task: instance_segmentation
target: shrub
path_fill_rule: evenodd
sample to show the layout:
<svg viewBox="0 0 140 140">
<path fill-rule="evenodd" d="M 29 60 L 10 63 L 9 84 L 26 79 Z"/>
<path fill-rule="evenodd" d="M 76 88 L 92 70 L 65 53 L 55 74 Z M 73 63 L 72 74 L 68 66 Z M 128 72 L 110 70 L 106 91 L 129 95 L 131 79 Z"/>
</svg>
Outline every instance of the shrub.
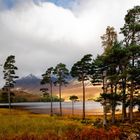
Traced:
<svg viewBox="0 0 140 140">
<path fill-rule="evenodd" d="M 41 98 L 41 101 L 44 102 L 51 102 L 51 96 L 45 96 Z M 52 99 L 53 102 L 59 102 L 61 100 L 57 97 L 59 96 L 53 96 Z M 65 99 L 61 99 L 62 103 L 64 100 Z"/>
<path fill-rule="evenodd" d="M 70 124 L 66 126 L 64 132 L 63 137 L 67 139 L 68 140 L 79 140 L 80 138 L 81 128 L 77 125 L 73 123 L 70 123 Z"/>
</svg>

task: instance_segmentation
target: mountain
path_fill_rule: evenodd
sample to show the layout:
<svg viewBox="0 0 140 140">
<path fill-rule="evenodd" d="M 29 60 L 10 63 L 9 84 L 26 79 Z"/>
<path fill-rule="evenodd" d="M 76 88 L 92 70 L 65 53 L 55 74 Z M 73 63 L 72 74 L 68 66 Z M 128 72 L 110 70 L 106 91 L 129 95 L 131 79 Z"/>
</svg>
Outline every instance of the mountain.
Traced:
<svg viewBox="0 0 140 140">
<path fill-rule="evenodd" d="M 36 94 L 41 94 L 40 88 L 44 87 L 41 85 L 40 84 L 41 79 L 32 74 L 29 75 L 25 77 L 19 78 L 21 79 L 16 80 L 16 83 L 15 88 L 31 93 Z M 75 79 L 70 76 L 69 75 L 68 82 L 69 84 L 65 86 L 62 87 L 62 98 L 65 98 L 63 99 L 68 100 L 71 95 L 76 95 L 81 101 L 82 97 L 82 86 L 81 82 L 79 82 Z M 85 82 L 86 90 L 86 99 L 91 99 L 97 97 L 102 91 L 102 85 L 94 86 L 89 82 L 91 81 L 87 81 Z M 53 86 L 53 94 L 58 95 L 58 86 Z M 55 81 L 55 77 L 53 77 L 53 81 Z"/>
<path fill-rule="evenodd" d="M 46 86 L 47 85 L 42 85 L 40 84 L 41 80 L 41 78 L 39 78 L 36 76 L 32 74 L 30 74 L 17 80 L 16 81 L 15 87 L 16 89 L 25 91 L 31 93 L 36 93 L 34 94 L 39 93 L 41 93 L 40 90 L 42 88 Z M 56 79 L 55 77 L 52 77 L 52 80 L 53 82 L 57 80 Z M 68 78 L 68 82 L 73 78 L 69 76 Z M 58 88 L 54 86 L 53 89 L 55 90 Z M 47 88 L 49 88 L 48 86 Z"/>
<path fill-rule="evenodd" d="M 21 79 L 16 80 L 15 88 L 30 92 L 34 93 L 38 93 L 41 87 L 40 83 L 41 81 L 41 79 L 32 74 L 29 75 L 25 77 L 19 78 Z"/>
</svg>

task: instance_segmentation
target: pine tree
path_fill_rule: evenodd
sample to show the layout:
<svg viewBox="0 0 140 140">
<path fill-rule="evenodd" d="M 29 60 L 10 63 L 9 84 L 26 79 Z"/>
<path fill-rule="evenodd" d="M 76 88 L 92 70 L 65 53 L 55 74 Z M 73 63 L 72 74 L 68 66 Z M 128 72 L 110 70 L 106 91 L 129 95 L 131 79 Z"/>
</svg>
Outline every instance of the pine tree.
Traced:
<svg viewBox="0 0 140 140">
<path fill-rule="evenodd" d="M 19 69 L 15 66 L 15 56 L 13 55 L 9 55 L 11 56 L 8 56 L 4 64 L 3 68 L 4 70 L 3 69 L 5 83 L 4 88 L 7 89 L 8 95 L 9 109 L 11 109 L 11 93 L 10 95 L 11 91 L 11 88 L 13 88 L 15 83 L 15 79 L 19 77 L 15 75 L 15 71 Z"/>
<path fill-rule="evenodd" d="M 65 64 L 61 63 L 57 64 L 57 65 L 54 69 L 53 75 L 54 73 L 56 80 L 54 84 L 59 86 L 59 98 L 60 102 L 59 100 L 60 106 L 60 116 L 62 116 L 62 98 L 61 97 L 62 89 L 61 89 L 63 85 L 69 84 L 68 83 L 67 79 L 69 75 L 69 70 L 67 69 Z"/>
<path fill-rule="evenodd" d="M 135 7 L 129 10 L 128 11 L 125 17 L 125 23 L 123 27 L 122 29 L 121 27 L 121 32 L 124 36 L 124 41 L 125 47 L 129 49 L 130 55 L 129 64 L 130 62 L 129 73 L 129 79 L 128 77 L 130 84 L 131 82 L 129 90 L 130 92 L 130 105 L 129 109 L 130 117 L 130 121 L 132 124 L 133 118 L 133 98 L 135 90 L 135 80 L 132 74 L 131 74 L 133 70 L 137 68 L 135 67 L 137 62 L 138 62 L 138 58 L 140 57 L 140 26 L 140 6 L 135 6 Z"/>
<path fill-rule="evenodd" d="M 51 112 L 50 113 L 52 117 L 53 113 L 53 99 L 52 94 L 53 82 L 52 78 L 53 74 L 53 67 L 49 67 L 51 68 L 48 68 L 44 74 L 42 74 L 42 78 L 43 78 L 41 82 L 41 84 L 49 84 L 50 89 L 51 103 Z"/>
<path fill-rule="evenodd" d="M 92 57 L 91 59 L 92 55 L 90 54 L 85 55 L 80 61 L 79 61 L 74 64 L 71 69 L 71 74 L 72 76 L 77 78 L 78 80 L 78 81 L 82 82 L 83 92 L 83 114 L 82 118 L 84 121 L 85 117 L 85 81 L 89 80 L 90 70 L 91 72 L 91 63 Z"/>
</svg>

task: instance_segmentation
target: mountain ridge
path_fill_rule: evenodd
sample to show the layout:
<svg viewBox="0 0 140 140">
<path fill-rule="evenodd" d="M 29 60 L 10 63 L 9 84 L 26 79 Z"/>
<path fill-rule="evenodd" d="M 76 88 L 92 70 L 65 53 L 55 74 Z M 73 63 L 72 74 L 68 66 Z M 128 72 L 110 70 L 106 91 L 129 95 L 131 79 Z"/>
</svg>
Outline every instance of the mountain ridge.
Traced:
<svg viewBox="0 0 140 140">
<path fill-rule="evenodd" d="M 26 90 L 26 91 L 34 93 L 35 92 L 36 93 L 37 91 L 38 93 L 41 87 L 40 82 L 41 82 L 41 78 L 39 78 L 36 76 L 32 74 L 29 74 L 29 75 L 19 78 L 21 79 L 16 80 L 15 88 L 23 90 L 23 91 Z"/>
<path fill-rule="evenodd" d="M 21 79 L 16 80 L 16 84 L 15 87 L 16 89 L 25 91 L 29 93 L 36 94 L 41 94 L 43 93 L 39 90 L 42 88 L 47 86 L 46 85 L 42 85 L 40 84 L 41 80 L 41 78 L 39 78 L 36 76 L 32 74 L 30 74 L 24 77 L 19 78 Z M 74 77 L 73 79 L 72 77 L 68 79 L 69 84 L 66 85 L 68 86 L 62 86 L 62 98 L 66 99 L 67 101 L 71 95 L 77 95 L 79 99 L 83 100 L 82 99 L 82 86 L 81 82 L 78 82 Z M 91 81 L 87 81 L 85 82 L 86 90 L 86 98 L 87 100 L 93 98 L 97 96 L 102 92 L 102 88 L 100 87 L 103 85 L 98 86 L 94 86 L 89 82 Z M 53 94 L 58 96 L 59 95 L 58 90 L 58 86 L 53 86 Z M 46 87 L 49 88 L 49 87 L 50 86 Z"/>
</svg>

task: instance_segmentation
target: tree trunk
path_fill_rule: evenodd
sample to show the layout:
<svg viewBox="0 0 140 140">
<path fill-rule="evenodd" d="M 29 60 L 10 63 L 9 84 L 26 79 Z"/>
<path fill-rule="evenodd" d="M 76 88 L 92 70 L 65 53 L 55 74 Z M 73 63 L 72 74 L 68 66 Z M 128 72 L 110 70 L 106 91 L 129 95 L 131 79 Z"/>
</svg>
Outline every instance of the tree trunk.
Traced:
<svg viewBox="0 0 140 140">
<path fill-rule="evenodd" d="M 11 96 L 10 91 L 10 87 L 8 87 L 8 98 L 9 106 L 9 110 L 11 110 Z"/>
<path fill-rule="evenodd" d="M 115 96 L 117 93 L 117 84 L 115 84 L 115 90 L 113 94 L 112 107 L 112 124 L 115 124 L 115 114 L 116 110 L 117 100 L 115 97 L 117 96 Z"/>
<path fill-rule="evenodd" d="M 116 107 L 114 106 L 112 106 L 112 124 L 115 124 L 115 113 Z"/>
<path fill-rule="evenodd" d="M 107 109 L 106 100 L 104 101 L 103 110 L 103 115 L 104 113 L 103 118 L 103 128 L 104 126 L 106 129 L 107 124 Z"/>
<path fill-rule="evenodd" d="M 52 90 L 52 83 L 50 83 L 50 87 L 51 99 L 51 110 L 50 115 L 53 116 L 53 103 Z"/>
<path fill-rule="evenodd" d="M 72 115 L 74 115 L 74 100 L 72 100 Z"/>
<path fill-rule="evenodd" d="M 114 95 L 115 93 L 113 91 L 113 84 L 111 84 L 111 94 L 113 95 L 112 104 L 112 124 L 116 123 L 115 122 L 115 102 Z"/>
<path fill-rule="evenodd" d="M 133 100 L 134 86 L 134 82 L 132 78 L 131 82 L 131 86 L 130 95 L 130 106 L 129 111 L 130 115 L 129 113 L 130 117 L 130 123 L 134 122 L 133 121 Z M 132 62 L 132 67 L 134 67 L 134 57 L 133 55 Z"/>
<path fill-rule="evenodd" d="M 123 99 L 122 108 L 122 122 L 124 122 L 126 117 L 126 110 L 125 103 L 126 105 L 125 99 Z"/>
<path fill-rule="evenodd" d="M 111 82 L 111 94 L 113 94 L 113 84 Z"/>
<path fill-rule="evenodd" d="M 104 99 L 103 108 L 103 127 L 107 128 L 106 127 L 107 125 L 107 106 L 106 99 Z M 106 71 L 104 71 L 103 74 L 103 93 L 107 93 L 107 79 L 106 74 L 107 76 Z"/>
<path fill-rule="evenodd" d="M 122 87 L 123 93 L 122 106 L 122 121 L 123 123 L 126 117 L 126 78 L 124 79 L 122 79 Z"/>
<path fill-rule="evenodd" d="M 83 92 L 83 114 L 82 119 L 85 120 L 85 88 L 84 79 L 82 79 Z"/>
<path fill-rule="evenodd" d="M 61 96 L 61 84 L 59 84 L 59 98 L 60 102 L 59 100 L 60 104 L 60 116 L 62 116 L 62 109 Z"/>
</svg>

